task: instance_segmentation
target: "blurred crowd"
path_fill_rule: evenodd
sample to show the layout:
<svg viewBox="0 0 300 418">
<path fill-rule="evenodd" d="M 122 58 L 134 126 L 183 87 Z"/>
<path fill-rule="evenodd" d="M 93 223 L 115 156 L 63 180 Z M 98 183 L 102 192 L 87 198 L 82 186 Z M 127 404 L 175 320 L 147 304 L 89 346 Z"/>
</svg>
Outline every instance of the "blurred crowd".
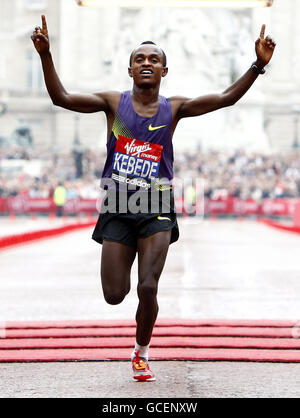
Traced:
<svg viewBox="0 0 300 418">
<path fill-rule="evenodd" d="M 295 198 L 300 197 L 300 151 L 294 150 L 289 153 L 264 154 L 256 152 L 251 154 L 244 151 L 223 152 L 213 150 L 181 153 L 177 151 L 175 155 L 174 174 L 175 179 L 203 179 L 205 197 L 212 199 L 226 198 L 231 196 L 243 199 L 253 199 L 257 201 L 266 198 L 276 199 L 281 198 Z M 78 198 L 96 199 L 99 195 L 100 187 L 100 180 L 106 157 L 106 152 L 83 148 L 78 142 L 70 151 L 58 148 L 13 146 L 0 149 L 0 197 L 24 195 L 34 198 L 45 198 L 52 197 L 55 189 L 60 182 L 65 186 L 67 199 Z M 18 170 L 9 164 L 9 160 L 20 160 L 23 164 L 23 168 Z M 35 162 L 39 163 L 37 172 L 32 173 L 28 167 L 29 162 Z"/>
<path fill-rule="evenodd" d="M 205 196 L 216 200 L 221 198 L 234 197 L 244 199 L 253 199 L 257 201 L 266 198 L 274 199 L 283 198 L 296 198 L 300 196 L 300 151 L 294 150 L 288 153 L 282 153 L 264 154 L 256 152 L 250 153 L 243 151 L 224 152 L 214 151 L 192 153 L 186 153 L 177 155 L 175 167 L 175 176 L 182 177 L 199 177 L 203 179 Z"/>
</svg>

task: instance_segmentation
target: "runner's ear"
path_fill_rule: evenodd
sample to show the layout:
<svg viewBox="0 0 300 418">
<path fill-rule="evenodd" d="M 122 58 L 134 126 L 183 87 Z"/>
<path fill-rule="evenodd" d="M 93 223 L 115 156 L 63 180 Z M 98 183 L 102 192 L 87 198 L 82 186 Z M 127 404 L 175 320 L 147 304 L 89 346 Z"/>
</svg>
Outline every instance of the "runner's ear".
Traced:
<svg viewBox="0 0 300 418">
<path fill-rule="evenodd" d="M 168 71 L 168 67 L 165 67 L 163 68 L 162 77 L 165 77 L 167 75 Z"/>
<path fill-rule="evenodd" d="M 131 78 L 132 76 L 132 72 L 131 67 L 128 67 L 128 73 Z"/>
</svg>

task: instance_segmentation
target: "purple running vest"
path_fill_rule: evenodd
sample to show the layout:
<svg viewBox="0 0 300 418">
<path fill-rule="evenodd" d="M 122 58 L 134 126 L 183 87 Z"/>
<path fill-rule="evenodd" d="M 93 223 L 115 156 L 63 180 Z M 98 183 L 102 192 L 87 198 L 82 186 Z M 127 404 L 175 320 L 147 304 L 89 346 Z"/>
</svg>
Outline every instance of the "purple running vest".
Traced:
<svg viewBox="0 0 300 418">
<path fill-rule="evenodd" d="M 172 125 L 172 112 L 170 100 L 159 95 L 159 107 L 157 113 L 152 117 L 143 117 L 138 115 L 133 108 L 130 91 L 125 91 L 121 95 L 111 134 L 107 144 L 107 156 L 102 175 L 102 178 L 112 177 L 114 179 L 127 175 L 133 179 L 141 178 L 150 181 L 157 178 L 156 184 L 160 184 L 160 179 L 164 179 L 163 185 L 170 184 L 173 178 L 173 162 Z"/>
</svg>

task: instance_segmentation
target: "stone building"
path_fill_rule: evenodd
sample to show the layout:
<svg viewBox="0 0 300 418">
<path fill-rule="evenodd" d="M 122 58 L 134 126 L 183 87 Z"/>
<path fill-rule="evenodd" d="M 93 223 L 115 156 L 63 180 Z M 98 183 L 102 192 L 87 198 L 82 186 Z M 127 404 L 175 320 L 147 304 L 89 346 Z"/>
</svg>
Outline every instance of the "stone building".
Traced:
<svg viewBox="0 0 300 418">
<path fill-rule="evenodd" d="M 103 8 L 86 8 L 77 6 L 75 0 L 0 0 L 1 6 L 0 23 L 0 102 L 5 103 L 6 113 L 0 117 L 0 136 L 9 138 L 18 126 L 24 122 L 30 126 L 34 143 L 70 148 L 77 137 L 86 147 L 104 148 L 106 141 L 106 125 L 104 114 L 79 114 L 54 107 L 44 86 L 40 60 L 33 46 L 30 37 L 34 27 L 41 24 L 40 14 L 46 14 L 51 43 L 51 49 L 56 69 L 65 88 L 71 92 L 91 92 L 107 90 L 125 90 L 131 88 L 131 80 L 127 73 L 129 54 L 143 40 L 152 40 L 160 45 L 167 53 L 169 73 L 162 83 L 161 94 L 168 96 L 179 95 L 190 97 L 222 91 L 247 70 L 255 58 L 254 45 L 262 23 L 267 23 L 267 28 L 278 43 L 276 54 L 265 75 L 260 77 L 243 99 L 233 107 L 196 118 L 191 118 L 181 121 L 174 136 L 175 149 L 186 149 L 195 150 L 199 147 L 234 148 L 238 147 L 254 150 L 289 150 L 295 142 L 295 129 L 299 111 L 300 50 L 297 46 L 300 30 L 297 24 L 300 8 L 297 0 L 275 0 L 273 8 L 236 10 L 229 9 Z"/>
</svg>

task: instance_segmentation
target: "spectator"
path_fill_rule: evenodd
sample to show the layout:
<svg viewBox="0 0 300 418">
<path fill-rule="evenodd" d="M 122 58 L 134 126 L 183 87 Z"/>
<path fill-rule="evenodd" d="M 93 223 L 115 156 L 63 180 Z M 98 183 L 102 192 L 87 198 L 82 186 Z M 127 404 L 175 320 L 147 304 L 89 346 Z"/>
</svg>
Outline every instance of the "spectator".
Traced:
<svg viewBox="0 0 300 418">
<path fill-rule="evenodd" d="M 66 202 L 66 190 L 62 182 L 59 182 L 57 187 L 55 188 L 53 196 L 54 203 L 56 204 L 57 208 L 57 216 L 60 217 L 62 216 L 63 212 L 63 207 Z"/>
</svg>

